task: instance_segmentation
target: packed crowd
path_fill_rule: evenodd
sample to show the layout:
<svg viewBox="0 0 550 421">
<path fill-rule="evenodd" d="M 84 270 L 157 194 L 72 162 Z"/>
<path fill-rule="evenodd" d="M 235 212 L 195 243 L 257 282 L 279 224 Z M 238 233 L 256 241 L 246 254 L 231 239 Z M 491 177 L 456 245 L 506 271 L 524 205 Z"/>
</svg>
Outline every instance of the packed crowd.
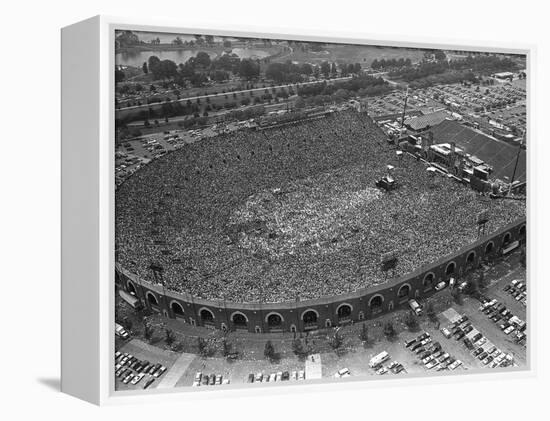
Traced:
<svg viewBox="0 0 550 421">
<path fill-rule="evenodd" d="M 141 169 L 119 187 L 116 200 L 116 239 L 117 261 L 134 273 L 151 282 L 155 282 L 150 266 L 155 263 L 163 268 L 163 280 L 167 288 L 209 299 L 275 302 L 339 294 L 385 281 L 379 265 L 381 254 L 394 250 L 399 256 L 396 275 L 404 274 L 454 251 L 475 240 L 477 235 L 476 217 L 483 208 L 489 211 L 490 218 L 486 231 L 491 232 L 523 215 L 526 209 L 523 202 L 492 201 L 453 181 L 429 174 L 423 164 L 409 157 L 398 158 L 379 130 L 367 116 L 347 110 L 321 119 L 260 131 L 239 131 L 194 143 L 155 161 Z M 393 174 L 400 186 L 390 194 L 375 189 L 374 182 L 385 174 L 388 163 L 394 166 Z"/>
</svg>

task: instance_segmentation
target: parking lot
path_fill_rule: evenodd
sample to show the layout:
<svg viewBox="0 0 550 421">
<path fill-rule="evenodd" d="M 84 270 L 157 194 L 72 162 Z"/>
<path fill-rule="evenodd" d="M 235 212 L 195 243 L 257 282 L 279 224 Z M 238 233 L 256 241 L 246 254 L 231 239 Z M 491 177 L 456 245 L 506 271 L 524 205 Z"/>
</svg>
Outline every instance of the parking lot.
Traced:
<svg viewBox="0 0 550 421">
<path fill-rule="evenodd" d="M 502 367 L 509 363 L 499 363 L 507 355 L 511 355 L 510 366 L 525 367 L 527 360 L 527 348 L 514 336 L 520 329 L 506 333 L 500 325 L 507 320 L 492 321 L 491 316 L 502 310 L 509 320 L 527 321 L 526 306 L 512 294 L 512 284 L 526 289 L 525 269 L 518 264 L 518 256 L 512 255 L 494 266 L 485 269 L 488 286 L 481 295 L 487 302 L 494 301 L 495 310 L 490 314 L 483 313 L 480 299 L 465 295 L 461 304 L 454 303 L 448 287 L 430 298 L 436 312 L 436 318 L 429 319 L 425 314 L 418 318 L 418 326 L 414 329 L 409 329 L 404 322 L 409 310 L 399 310 L 367 322 L 369 339 L 366 343 L 359 339 L 362 323 L 339 328 L 345 343 L 339 350 L 333 350 L 326 342 L 330 331 L 309 335 L 309 341 L 318 349 L 313 371 L 320 371 L 323 378 L 366 376 L 370 378 L 405 376 L 409 374 L 422 375 L 461 373 L 474 370 L 490 370 L 495 361 Z M 267 361 L 262 354 L 266 338 L 239 332 L 229 339 L 241 353 L 239 358 L 232 360 L 219 356 L 203 357 L 189 353 L 177 370 L 171 370 L 178 359 L 182 361 L 183 354 L 147 344 L 143 341 L 134 339 L 119 346 L 119 351 L 129 353 L 139 359 L 167 367 L 164 377 L 171 378 L 169 382 L 177 387 L 190 387 L 195 382 L 197 373 L 204 377 L 198 383 L 198 387 L 221 387 L 225 384 L 241 384 L 250 382 L 250 375 L 254 376 L 254 382 L 301 381 L 308 378 L 307 362 L 292 353 L 292 335 L 270 335 L 279 357 L 272 362 Z M 383 325 L 389 321 L 393 322 L 397 335 L 390 340 L 383 335 Z M 143 388 L 146 378 L 136 385 L 122 383 L 118 377 L 116 383 L 117 390 Z M 369 367 L 369 360 L 382 353 L 388 353 L 387 357 L 380 366 Z M 413 351 L 406 345 L 426 334 L 428 341 Z M 163 379 L 155 379 L 150 388 L 157 388 Z M 464 341 L 468 337 L 474 345 L 470 349 Z M 447 328 L 452 334 L 448 337 L 441 331 Z M 455 361 L 460 361 L 452 371 L 450 367 Z M 523 333 L 528 334 L 527 325 Z M 426 308 L 427 302 L 420 303 Z M 501 360 L 496 359 L 502 353 Z"/>
</svg>

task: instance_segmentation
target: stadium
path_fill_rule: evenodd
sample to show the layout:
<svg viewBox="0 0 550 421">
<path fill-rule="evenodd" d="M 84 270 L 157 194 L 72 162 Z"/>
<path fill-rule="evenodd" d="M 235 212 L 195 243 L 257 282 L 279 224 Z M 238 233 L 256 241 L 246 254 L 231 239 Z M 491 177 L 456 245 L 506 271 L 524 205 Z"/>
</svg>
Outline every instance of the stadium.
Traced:
<svg viewBox="0 0 550 421">
<path fill-rule="evenodd" d="M 241 329 L 256 333 L 317 329 L 369 318 L 406 304 L 409 298 L 424 298 L 434 293 L 437 282 L 458 277 L 525 238 L 525 202 L 490 198 L 451 177 L 427 171 L 427 163 L 409 153 L 398 153 L 381 130 L 365 113 L 352 110 L 334 113 L 321 113 L 255 130 L 243 130 L 202 140 L 155 160 L 132 175 L 116 191 L 116 284 L 155 311 L 191 324 L 230 330 Z M 377 186 L 379 179 L 391 180 L 396 187 L 388 191 Z M 382 264 L 388 255 L 395 259 L 391 271 Z M 488 215 L 480 235 L 478 217 Z"/>
</svg>

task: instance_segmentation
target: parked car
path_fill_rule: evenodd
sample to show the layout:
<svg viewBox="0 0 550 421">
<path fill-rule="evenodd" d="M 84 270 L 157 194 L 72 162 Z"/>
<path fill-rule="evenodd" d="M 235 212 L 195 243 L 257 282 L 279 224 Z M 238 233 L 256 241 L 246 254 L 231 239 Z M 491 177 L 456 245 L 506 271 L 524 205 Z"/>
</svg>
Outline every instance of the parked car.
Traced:
<svg viewBox="0 0 550 421">
<path fill-rule="evenodd" d="M 282 380 L 284 381 L 288 381 L 290 377 L 290 375 L 288 371 L 286 371 L 282 373 Z"/>
<path fill-rule="evenodd" d="M 451 332 L 446 328 L 442 328 L 441 330 L 442 334 L 446 337 L 445 338 L 449 339 L 451 336 Z"/>
<path fill-rule="evenodd" d="M 442 281 L 440 282 L 435 286 L 435 290 L 438 291 L 442 290 L 447 286 L 446 282 Z"/>
<path fill-rule="evenodd" d="M 141 381 L 141 379 L 146 375 L 142 373 L 141 373 L 139 374 L 138 374 L 132 379 L 131 384 L 134 385 L 135 385 Z"/>
<path fill-rule="evenodd" d="M 247 383 L 254 383 L 255 377 L 253 373 L 248 374 Z"/>
<path fill-rule="evenodd" d="M 155 380 L 155 378 L 153 377 L 148 380 L 147 381 L 144 385 L 143 389 L 147 389 Z"/>
<path fill-rule="evenodd" d="M 263 373 L 257 373 L 255 377 L 255 381 L 257 382 L 261 382 L 263 378 Z"/>
</svg>

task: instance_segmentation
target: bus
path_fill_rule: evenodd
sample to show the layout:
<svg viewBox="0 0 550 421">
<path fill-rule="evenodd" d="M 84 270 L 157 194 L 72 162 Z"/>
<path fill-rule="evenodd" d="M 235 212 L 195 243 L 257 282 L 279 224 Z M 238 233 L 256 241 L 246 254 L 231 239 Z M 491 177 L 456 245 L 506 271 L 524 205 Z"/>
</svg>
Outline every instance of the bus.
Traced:
<svg viewBox="0 0 550 421">
<path fill-rule="evenodd" d="M 389 359 L 390 358 L 389 354 L 385 351 L 384 351 L 372 358 L 369 362 L 369 367 L 374 368 L 378 366 Z"/>
</svg>

